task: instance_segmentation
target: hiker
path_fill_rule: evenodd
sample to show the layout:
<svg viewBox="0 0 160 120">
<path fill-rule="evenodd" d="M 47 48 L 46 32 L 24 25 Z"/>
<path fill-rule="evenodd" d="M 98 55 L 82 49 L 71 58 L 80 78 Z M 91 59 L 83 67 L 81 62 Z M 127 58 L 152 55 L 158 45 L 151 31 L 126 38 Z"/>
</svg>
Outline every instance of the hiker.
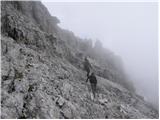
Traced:
<svg viewBox="0 0 160 120">
<path fill-rule="evenodd" d="M 84 69 L 87 73 L 87 79 L 89 76 L 90 72 L 90 68 L 92 68 L 92 67 L 88 59 L 86 58 L 88 57 L 85 57 L 84 62 Z"/>
<path fill-rule="evenodd" d="M 95 98 L 96 89 L 97 81 L 95 74 L 92 72 L 93 73 L 89 76 L 88 77 L 86 81 L 87 83 L 89 78 L 89 80 L 91 85 L 91 89 L 94 97 Z"/>
</svg>

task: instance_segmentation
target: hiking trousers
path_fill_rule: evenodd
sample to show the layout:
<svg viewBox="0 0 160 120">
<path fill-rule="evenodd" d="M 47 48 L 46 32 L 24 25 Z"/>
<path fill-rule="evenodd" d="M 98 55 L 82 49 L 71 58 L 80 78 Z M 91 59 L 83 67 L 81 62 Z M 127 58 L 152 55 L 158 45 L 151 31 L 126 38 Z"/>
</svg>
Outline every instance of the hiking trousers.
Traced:
<svg viewBox="0 0 160 120">
<path fill-rule="evenodd" d="M 91 89 L 94 96 L 95 99 L 96 87 L 96 83 L 91 83 Z"/>
</svg>

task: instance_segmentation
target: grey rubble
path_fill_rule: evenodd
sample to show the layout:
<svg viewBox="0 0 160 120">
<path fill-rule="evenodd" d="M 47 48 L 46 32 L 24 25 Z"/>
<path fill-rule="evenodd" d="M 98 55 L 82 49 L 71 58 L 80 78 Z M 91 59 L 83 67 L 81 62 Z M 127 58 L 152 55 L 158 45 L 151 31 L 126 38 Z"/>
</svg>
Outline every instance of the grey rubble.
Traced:
<svg viewBox="0 0 160 120">
<path fill-rule="evenodd" d="M 51 16 L 45 7 L 40 2 L 14 1 L 1 1 L 2 12 L 1 15 L 2 23 L 1 27 L 2 31 L 1 38 L 1 102 L 1 118 L 69 118 L 158 118 L 158 112 L 133 91 L 126 87 L 130 85 L 123 79 L 126 77 L 120 77 L 117 75 L 124 75 L 122 71 L 115 68 L 113 60 L 115 57 L 109 61 L 99 62 L 98 59 L 93 57 L 91 53 L 93 49 L 90 44 L 79 38 L 74 36 L 72 32 L 59 28 L 56 24 L 60 21 L 55 17 Z M 86 78 L 86 74 L 82 68 L 82 54 L 86 53 L 87 50 L 87 54 L 91 56 L 90 59 L 98 78 L 98 98 L 94 100 L 91 100 L 90 93 L 90 85 L 85 83 Z M 114 56 L 112 52 L 108 50 L 106 50 L 108 54 L 107 59 L 110 56 Z M 103 73 L 104 69 L 107 65 L 110 69 L 105 73 Z"/>
</svg>

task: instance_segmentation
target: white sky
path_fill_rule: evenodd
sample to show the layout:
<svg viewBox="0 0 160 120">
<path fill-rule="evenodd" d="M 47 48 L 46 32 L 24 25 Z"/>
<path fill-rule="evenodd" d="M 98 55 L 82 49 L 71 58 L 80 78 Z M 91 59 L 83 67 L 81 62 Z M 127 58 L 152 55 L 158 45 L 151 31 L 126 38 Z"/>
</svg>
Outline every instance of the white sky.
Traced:
<svg viewBox="0 0 160 120">
<path fill-rule="evenodd" d="M 139 3 L 128 2 L 130 3 L 124 2 L 108 2 L 104 3 L 92 2 L 79 3 L 67 2 L 68 3 L 62 2 L 61 3 L 55 2 L 43 2 L 53 16 L 57 16 L 61 22 L 59 26 L 66 29 L 73 31 L 76 35 L 82 38 L 92 38 L 94 41 L 96 38 L 100 39 L 104 47 L 108 48 L 116 53 L 116 54 L 121 56 L 124 62 L 127 73 L 130 75 L 137 89 L 138 93 L 143 94 L 143 96 L 154 104 L 158 104 L 158 94 L 159 96 L 158 89 L 158 29 L 158 7 L 157 3 L 152 3 L 148 2 L 144 3 L 138 2 Z"/>
</svg>

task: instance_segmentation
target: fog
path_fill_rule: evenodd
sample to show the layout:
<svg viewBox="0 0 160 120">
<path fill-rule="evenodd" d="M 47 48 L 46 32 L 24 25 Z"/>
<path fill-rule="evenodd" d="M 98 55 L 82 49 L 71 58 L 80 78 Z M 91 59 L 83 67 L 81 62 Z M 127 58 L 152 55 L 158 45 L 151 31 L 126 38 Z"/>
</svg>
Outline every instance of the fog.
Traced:
<svg viewBox="0 0 160 120">
<path fill-rule="evenodd" d="M 124 62 L 126 72 L 130 76 L 130 80 L 132 80 L 136 89 L 137 93 L 143 96 L 146 100 L 150 102 L 158 109 L 159 95 L 159 91 L 158 86 L 159 88 L 158 75 L 158 3 L 148 3 L 150 2 L 145 3 L 139 2 L 135 3 L 129 2 L 130 3 L 124 2 L 92 3 L 63 3 L 65 2 L 59 3 L 51 3 L 43 2 L 53 16 L 57 16 L 61 22 L 59 25 L 61 27 L 70 30 L 74 32 L 76 36 L 83 38 L 90 38 L 94 40 L 98 39 L 102 42 L 104 47 L 108 48 L 121 57 Z"/>
</svg>

